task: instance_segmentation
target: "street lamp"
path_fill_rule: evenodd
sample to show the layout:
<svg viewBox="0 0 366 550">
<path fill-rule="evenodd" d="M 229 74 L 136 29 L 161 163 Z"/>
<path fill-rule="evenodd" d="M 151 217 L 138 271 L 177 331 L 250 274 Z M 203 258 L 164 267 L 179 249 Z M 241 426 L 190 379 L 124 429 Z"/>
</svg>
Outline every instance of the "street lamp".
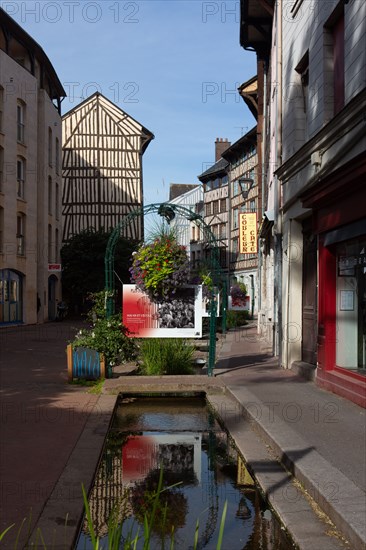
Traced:
<svg viewBox="0 0 366 550">
<path fill-rule="evenodd" d="M 250 191 L 254 185 L 254 180 L 251 178 L 246 178 L 242 177 L 244 178 L 239 178 L 238 182 L 240 187 L 241 193 L 244 200 L 246 200 L 248 197 Z"/>
</svg>

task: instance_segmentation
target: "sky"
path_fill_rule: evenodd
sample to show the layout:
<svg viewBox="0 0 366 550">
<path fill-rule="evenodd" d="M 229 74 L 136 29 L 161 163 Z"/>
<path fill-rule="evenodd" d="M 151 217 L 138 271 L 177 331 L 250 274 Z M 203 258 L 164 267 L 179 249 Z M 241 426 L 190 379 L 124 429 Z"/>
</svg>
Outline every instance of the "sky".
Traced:
<svg viewBox="0 0 366 550">
<path fill-rule="evenodd" d="M 254 53 L 245 51 L 239 43 L 240 2 L 236 0 L 218 1 L 186 0 L 53 0 L 12 0 L 0 0 L 0 6 L 20 24 L 42 47 L 51 61 L 68 96 L 62 103 L 62 115 L 96 91 L 100 92 L 156 135 L 143 156 L 144 204 L 159 203 L 168 200 L 170 183 L 199 183 L 196 177 L 215 162 L 214 143 L 216 138 L 227 138 L 232 144 L 255 125 L 255 120 L 236 91 L 238 86 L 256 74 L 256 59 Z"/>
</svg>

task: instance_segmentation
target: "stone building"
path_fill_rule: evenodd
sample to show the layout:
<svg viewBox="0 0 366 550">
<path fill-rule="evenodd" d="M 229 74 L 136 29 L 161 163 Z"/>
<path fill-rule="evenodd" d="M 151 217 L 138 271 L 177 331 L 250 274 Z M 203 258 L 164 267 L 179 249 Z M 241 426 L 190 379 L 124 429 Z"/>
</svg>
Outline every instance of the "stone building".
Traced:
<svg viewBox="0 0 366 550">
<path fill-rule="evenodd" d="M 366 216 L 365 212 L 366 132 L 364 115 L 366 107 L 366 4 L 357 0 L 340 1 L 298 0 L 294 2 L 241 0 L 241 46 L 256 52 L 258 63 L 258 100 L 263 118 L 262 150 L 268 211 L 272 211 L 273 256 L 275 351 L 283 367 L 297 369 L 316 379 L 317 384 L 366 407 Z"/>
<path fill-rule="evenodd" d="M 56 313 L 56 300 L 61 298 L 60 277 L 61 210 L 61 101 L 66 94 L 50 61 L 41 46 L 0 8 L 0 324 L 17 323 L 35 323 L 54 318 Z"/>
</svg>

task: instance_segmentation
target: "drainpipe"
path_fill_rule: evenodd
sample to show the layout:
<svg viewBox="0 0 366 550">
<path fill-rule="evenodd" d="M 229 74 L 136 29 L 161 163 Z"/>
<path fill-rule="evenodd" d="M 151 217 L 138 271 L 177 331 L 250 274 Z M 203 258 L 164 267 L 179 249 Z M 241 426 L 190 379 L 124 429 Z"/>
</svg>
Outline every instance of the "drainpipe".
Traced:
<svg viewBox="0 0 366 550">
<path fill-rule="evenodd" d="M 289 323 L 290 301 L 290 296 L 291 274 L 291 246 L 292 224 L 292 219 L 290 219 L 289 222 L 288 238 L 287 247 L 287 259 L 288 263 L 287 276 L 287 301 L 286 308 L 287 306 L 286 321 L 286 359 L 285 357 L 286 364 L 286 368 L 290 368 L 289 363 Z"/>
<path fill-rule="evenodd" d="M 282 340 L 282 226 L 280 214 L 280 201 L 281 191 L 280 180 L 275 175 L 275 194 L 274 199 L 275 221 L 274 229 L 275 239 L 275 282 L 276 288 L 274 304 L 274 319 L 276 326 L 274 353 L 279 356 L 280 366 L 282 363 L 282 348 L 281 344 Z M 277 24 L 277 36 L 276 45 L 277 55 L 276 59 L 277 71 L 276 70 L 277 82 L 276 113 L 276 130 L 275 134 L 276 138 L 276 168 L 282 164 L 282 0 L 277 0 L 276 20 Z"/>
</svg>

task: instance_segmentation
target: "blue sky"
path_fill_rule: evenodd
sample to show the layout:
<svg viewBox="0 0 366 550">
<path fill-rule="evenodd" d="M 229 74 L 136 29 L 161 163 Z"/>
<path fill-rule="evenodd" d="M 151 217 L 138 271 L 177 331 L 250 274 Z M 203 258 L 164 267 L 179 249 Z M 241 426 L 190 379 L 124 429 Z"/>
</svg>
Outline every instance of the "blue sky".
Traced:
<svg viewBox="0 0 366 550">
<path fill-rule="evenodd" d="M 198 175 L 214 162 L 214 142 L 217 137 L 227 138 L 233 143 L 256 124 L 254 119 L 238 94 L 233 93 L 239 84 L 254 76 L 256 71 L 255 54 L 243 50 L 239 43 L 239 1 L 164 0 L 99 0 L 11 1 L 1 0 L 0 4 L 43 48 L 52 62 L 69 97 L 63 101 L 63 114 L 97 89 L 155 134 L 155 139 L 144 154 L 144 182 L 145 204 L 167 201 L 170 183 L 196 183 Z"/>
</svg>

